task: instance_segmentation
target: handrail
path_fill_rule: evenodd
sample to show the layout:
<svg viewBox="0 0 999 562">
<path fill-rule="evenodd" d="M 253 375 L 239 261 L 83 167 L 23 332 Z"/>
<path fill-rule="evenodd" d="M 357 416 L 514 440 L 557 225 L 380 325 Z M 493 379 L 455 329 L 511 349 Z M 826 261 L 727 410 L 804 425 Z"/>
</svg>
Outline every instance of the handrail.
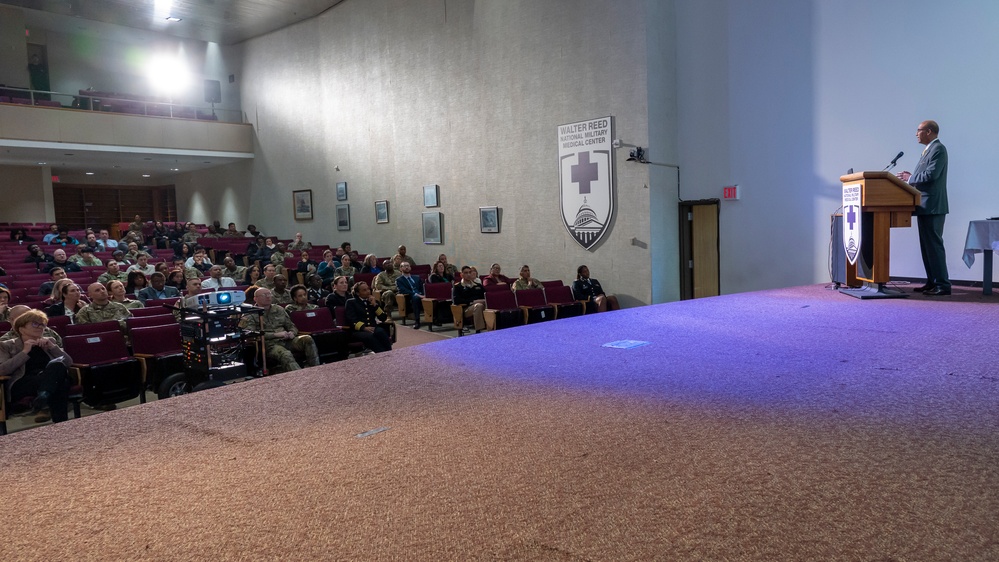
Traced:
<svg viewBox="0 0 999 562">
<path fill-rule="evenodd" d="M 216 108 L 214 103 L 209 107 L 150 100 L 127 94 L 100 92 L 69 94 L 62 92 L 38 90 L 6 86 L 0 86 L 0 98 L 10 98 L 9 103 L 42 107 L 48 107 L 86 111 L 107 112 L 158 117 L 218 121 L 230 123 L 246 123 L 243 112 L 238 109 L 228 109 Z M 57 100 L 52 104 L 53 98 L 67 100 L 68 104 Z M 15 93 L 25 94 L 20 96 Z"/>
</svg>

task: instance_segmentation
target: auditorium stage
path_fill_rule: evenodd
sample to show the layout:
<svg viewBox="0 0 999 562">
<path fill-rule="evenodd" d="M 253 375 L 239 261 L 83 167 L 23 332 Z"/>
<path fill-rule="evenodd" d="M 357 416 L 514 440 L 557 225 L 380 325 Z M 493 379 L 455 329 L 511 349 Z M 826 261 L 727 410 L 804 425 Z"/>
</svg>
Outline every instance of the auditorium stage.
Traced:
<svg viewBox="0 0 999 562">
<path fill-rule="evenodd" d="M 239 384 L 0 437 L 0 471 L 4 476 L 7 516 L 0 560 L 201 560 L 205 559 L 474 560 L 999 560 L 999 368 L 996 364 L 999 311 L 996 299 L 914 299 L 863 301 L 811 286 L 670 303 L 457 338 Z M 630 350 L 602 347 L 618 339 L 650 342 Z"/>
</svg>

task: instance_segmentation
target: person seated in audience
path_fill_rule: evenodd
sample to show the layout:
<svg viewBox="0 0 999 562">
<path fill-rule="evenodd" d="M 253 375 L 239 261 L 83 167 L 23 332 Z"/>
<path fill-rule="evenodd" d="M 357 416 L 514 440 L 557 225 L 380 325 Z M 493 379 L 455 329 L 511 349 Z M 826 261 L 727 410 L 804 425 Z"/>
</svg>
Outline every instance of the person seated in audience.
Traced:
<svg viewBox="0 0 999 562">
<path fill-rule="evenodd" d="M 347 301 L 351 296 L 347 278 L 343 276 L 337 276 L 334 280 L 331 286 L 332 290 L 326 298 L 326 306 L 335 317 L 335 308 L 341 306 L 345 306 Z"/>
<path fill-rule="evenodd" d="M 269 261 L 270 263 L 274 264 L 280 274 L 284 274 L 285 267 L 284 266 L 284 262 L 287 257 L 293 257 L 288 253 L 286 252 L 286 248 L 284 244 L 279 242 L 275 246 L 273 251 L 270 256 Z"/>
<path fill-rule="evenodd" d="M 64 249 L 60 248 L 54 251 L 52 261 L 46 264 L 45 267 L 44 272 L 49 273 L 54 267 L 60 267 L 68 273 L 82 271 L 81 267 L 77 264 L 69 261 Z"/>
<path fill-rule="evenodd" d="M 147 287 L 148 287 L 148 279 L 142 271 L 135 270 L 128 273 L 126 279 L 126 293 L 138 296 L 139 292 Z"/>
<path fill-rule="evenodd" d="M 407 255 L 407 249 L 405 245 L 400 245 L 398 248 L 398 257 L 400 258 L 400 262 L 408 262 L 412 266 L 416 266 L 415 260 L 411 257 Z"/>
<path fill-rule="evenodd" d="M 213 264 L 205 247 L 201 245 L 194 245 L 191 249 L 192 255 L 185 260 L 184 265 L 186 267 L 194 267 L 196 258 L 200 255 L 201 257 L 201 263 L 205 266 L 206 270 L 212 266 Z"/>
<path fill-rule="evenodd" d="M 272 264 L 267 264 L 262 268 L 263 276 L 254 284 L 257 286 L 269 289 L 273 289 L 274 285 L 274 279 L 277 274 L 276 267 Z"/>
<path fill-rule="evenodd" d="M 265 264 L 270 263 L 271 259 L 271 252 L 267 248 L 267 239 L 262 236 L 258 236 L 252 240 L 246 246 L 246 257 L 247 263 L 260 262 L 261 267 Z"/>
<path fill-rule="evenodd" d="M 520 274 L 517 280 L 513 284 L 512 288 L 514 291 L 528 289 L 543 289 L 543 285 L 536 279 L 530 276 L 530 269 L 528 265 L 523 265 L 520 270 Z"/>
<path fill-rule="evenodd" d="M 183 290 L 186 286 L 186 280 L 183 269 L 176 267 L 166 273 L 166 281 L 165 285 L 173 287 L 179 291 Z"/>
<path fill-rule="evenodd" d="M 387 259 L 382 262 L 382 273 L 377 274 L 373 281 L 374 289 L 380 292 L 381 307 L 388 313 L 395 309 L 397 305 L 395 297 L 397 292 L 397 280 L 399 276 L 392 261 Z"/>
<path fill-rule="evenodd" d="M 24 228 L 16 228 L 11 230 L 10 235 L 10 241 L 16 241 L 19 245 L 27 242 L 34 242 L 36 239 L 28 235 Z"/>
<path fill-rule="evenodd" d="M 74 249 L 74 253 L 70 256 L 67 251 L 68 261 L 79 264 L 82 259 L 82 250 L 87 244 L 78 244 Z"/>
<path fill-rule="evenodd" d="M 246 267 L 237 265 L 233 257 L 227 255 L 223 260 L 221 268 L 222 268 L 222 276 L 231 278 L 239 285 L 245 277 Z"/>
<path fill-rule="evenodd" d="M 322 280 L 323 287 L 329 287 L 335 276 L 336 269 L 340 266 L 338 261 L 334 260 L 334 252 L 328 248 L 323 254 L 323 261 L 318 264 L 317 269 L 317 273 Z"/>
<path fill-rule="evenodd" d="M 590 300 L 596 304 L 598 312 L 604 312 L 608 310 L 617 310 L 620 308 L 616 296 L 606 294 L 597 280 L 590 278 L 590 273 L 586 265 L 582 265 L 577 268 L 577 277 L 572 286 L 573 295 L 575 300 Z"/>
<path fill-rule="evenodd" d="M 46 309 L 46 314 L 50 317 L 65 315 L 73 318 L 86 304 L 79 286 L 71 280 L 67 279 L 60 282 L 53 291 L 53 297 L 59 299 Z"/>
<path fill-rule="evenodd" d="M 309 335 L 298 336 L 298 331 L 283 307 L 273 304 L 273 295 L 268 288 L 258 288 L 253 295 L 255 305 L 265 310 L 260 316 L 248 314 L 243 316 L 239 323 L 240 327 L 246 330 L 263 332 L 265 351 L 268 361 L 278 363 L 285 373 L 302 368 L 295 359 L 294 352 L 304 355 L 308 366 L 319 366 L 319 356 L 314 342 Z"/>
<path fill-rule="evenodd" d="M 292 303 L 285 306 L 286 312 L 290 313 L 303 310 L 312 310 L 318 308 L 317 305 L 310 303 L 308 297 L 308 290 L 304 285 L 296 284 L 289 291 L 292 298 Z"/>
<path fill-rule="evenodd" d="M 133 219 L 133 220 L 128 226 L 128 231 L 137 233 L 144 242 L 144 236 L 143 231 L 144 223 L 142 220 L 140 215 L 136 214 Z"/>
<path fill-rule="evenodd" d="M 282 274 L 276 274 L 273 279 L 274 285 L 271 291 L 273 299 L 273 303 L 283 307 L 293 302 L 290 292 L 287 288 L 288 286 L 288 281 L 286 276 Z"/>
<path fill-rule="evenodd" d="M 200 293 L 202 282 L 200 278 L 196 277 L 186 279 L 186 289 L 183 293 L 183 296 L 177 300 L 174 306 L 173 316 L 178 322 L 181 320 L 183 312 L 180 310 L 186 307 L 189 308 L 197 308 L 196 303 L 189 303 L 185 302 L 188 297 L 194 296 Z"/>
<path fill-rule="evenodd" d="M 39 288 L 38 295 L 41 296 L 48 296 L 52 294 L 56 283 L 60 280 L 67 278 L 67 272 L 61 267 L 54 267 L 49 272 L 50 280 L 42 283 Z"/>
<path fill-rule="evenodd" d="M 133 241 L 126 242 L 127 251 L 124 256 L 126 260 L 133 264 L 135 264 L 138 260 L 138 256 L 141 251 L 137 242 Z"/>
<path fill-rule="evenodd" d="M 142 237 L 139 233 L 132 231 L 127 231 L 119 242 L 119 247 L 127 250 L 127 246 L 131 243 L 135 243 L 138 251 L 145 243 Z"/>
<path fill-rule="evenodd" d="M 377 261 L 377 257 L 373 254 L 368 254 L 362 262 L 361 273 L 368 273 L 378 275 L 376 274 L 381 273 L 382 269 L 378 266 Z"/>
<path fill-rule="evenodd" d="M 111 301 L 122 305 L 129 310 L 136 308 L 144 308 L 144 303 L 138 300 L 128 298 L 124 283 L 118 280 L 111 280 L 105 285 L 110 296 Z"/>
<path fill-rule="evenodd" d="M 15 305 L 10 307 L 9 316 L 7 321 L 13 325 L 18 317 L 29 310 L 36 310 L 26 305 Z M 52 329 L 46 326 L 43 331 L 43 336 L 54 340 L 57 345 L 62 346 L 62 339 L 60 335 Z M 8 332 L 0 336 L 0 341 L 15 339 L 20 336 L 12 327 Z"/>
<path fill-rule="evenodd" d="M 495 263 L 490 267 L 489 275 L 481 281 L 484 286 L 489 286 L 503 284 L 510 285 L 512 284 L 512 280 L 501 273 L 501 268 L 499 264 Z"/>
<path fill-rule="evenodd" d="M 99 242 L 95 233 L 89 232 L 86 236 L 84 243 L 86 246 L 90 248 L 91 252 L 98 252 L 103 251 L 100 246 Z"/>
<path fill-rule="evenodd" d="M 198 231 L 196 225 L 192 222 L 188 222 L 186 225 L 186 231 L 182 237 L 182 241 L 187 243 L 192 246 L 196 245 L 198 241 L 202 236 Z"/>
<path fill-rule="evenodd" d="M 437 261 L 433 265 L 428 281 L 431 283 L 439 283 L 446 282 L 452 284 L 454 283 L 454 278 L 447 272 L 445 264 L 441 261 Z"/>
<path fill-rule="evenodd" d="M 66 421 L 70 383 L 68 368 L 72 363 L 72 358 L 52 339 L 45 337 L 44 332 L 48 322 L 47 314 L 37 310 L 27 310 L 20 314 L 13 323 L 12 329 L 19 337 L 0 341 L 0 375 L 10 378 L 2 382 L 5 394 L 14 405 L 32 398 L 31 409 L 33 413 L 39 414 L 47 408 L 54 423 Z M 46 421 L 49 416 L 39 416 L 36 421 Z"/>
<path fill-rule="evenodd" d="M 288 245 L 288 250 L 293 251 L 304 251 L 312 249 L 312 244 L 303 240 L 303 236 L 301 232 L 297 232 L 294 237 L 293 241 Z"/>
<path fill-rule="evenodd" d="M 49 228 L 49 232 L 43 236 L 42 243 L 48 244 L 55 238 L 59 235 L 59 226 L 56 224 L 51 224 Z"/>
<path fill-rule="evenodd" d="M 209 278 L 202 282 L 202 289 L 213 289 L 217 290 L 225 288 L 231 288 L 236 286 L 235 282 L 232 278 L 223 276 L 223 268 L 219 265 L 213 265 L 209 270 Z"/>
<path fill-rule="evenodd" d="M 254 238 L 263 237 L 262 233 L 258 231 L 256 226 L 252 224 L 248 224 L 246 231 L 244 236 Z"/>
<path fill-rule="evenodd" d="M 239 238 L 243 237 L 243 233 L 236 229 L 236 223 L 230 222 L 227 229 L 223 234 L 223 238 Z"/>
<path fill-rule="evenodd" d="M 162 221 L 155 221 L 150 238 L 150 243 L 158 249 L 170 249 L 170 230 L 166 227 Z"/>
<path fill-rule="evenodd" d="M 422 299 L 424 296 L 424 286 L 421 278 L 410 274 L 411 270 L 411 265 L 405 261 L 400 264 L 400 275 L 396 280 L 397 294 L 406 295 L 408 300 L 407 313 L 412 312 L 414 316 L 414 323 L 412 327 L 417 330 L 421 327 Z"/>
<path fill-rule="evenodd" d="M 360 261 L 359 256 L 357 251 L 353 250 L 350 242 L 343 242 L 340 246 L 340 250 L 342 250 L 342 253 L 338 255 L 346 254 L 350 256 L 352 263 L 356 263 Z"/>
<path fill-rule="evenodd" d="M 80 250 L 80 257 L 77 262 L 81 267 L 102 266 L 104 265 L 102 261 L 94 255 L 94 250 L 88 246 L 82 246 Z"/>
<path fill-rule="evenodd" d="M 455 284 L 452 290 L 452 304 L 464 306 L 463 315 L 465 319 L 471 318 L 474 326 L 475 332 L 478 333 L 485 329 L 485 325 L 483 313 L 485 309 L 485 295 L 483 286 L 479 282 L 476 270 L 466 265 L 461 268 L 461 280 Z"/>
<path fill-rule="evenodd" d="M 206 275 L 212 266 L 204 251 L 197 251 L 189 261 L 191 262 L 189 266 L 185 266 L 185 278 L 196 277 L 202 277 Z"/>
<path fill-rule="evenodd" d="M 30 244 L 28 247 L 28 254 L 23 261 L 25 263 L 35 263 L 36 269 L 41 267 L 52 261 L 53 256 L 47 253 L 37 244 Z"/>
<path fill-rule="evenodd" d="M 183 242 L 183 237 L 187 231 L 186 224 L 179 221 L 174 223 L 173 227 L 170 229 L 169 236 L 171 243 L 171 247 L 175 249 Z"/>
<path fill-rule="evenodd" d="M 118 262 L 121 268 L 126 269 L 133 263 L 125 257 L 125 251 L 119 249 L 112 252 L 112 259 Z"/>
<path fill-rule="evenodd" d="M 447 276 L 451 279 L 453 283 L 459 282 L 461 278 L 460 270 L 457 266 L 450 264 L 446 255 L 442 253 L 438 257 L 438 261 L 444 264 L 445 271 L 447 272 Z"/>
<path fill-rule="evenodd" d="M 107 288 L 103 284 L 95 282 L 88 286 L 87 295 L 90 300 L 90 304 L 86 305 L 75 315 L 74 324 L 84 324 L 116 320 L 119 324 L 119 327 L 123 332 L 126 328 L 125 320 L 130 317 L 130 311 L 122 304 L 111 301 Z"/>
<path fill-rule="evenodd" d="M 49 241 L 49 245 L 60 245 L 64 246 L 71 245 L 76 245 L 79 243 L 77 239 L 69 235 L 68 230 L 64 228 L 60 228 L 57 236 Z"/>
<path fill-rule="evenodd" d="M 256 286 L 259 281 L 261 277 L 261 271 L 259 267 L 260 266 L 252 265 L 246 269 L 241 285 Z"/>
<path fill-rule="evenodd" d="M 176 246 L 174 255 L 172 259 L 176 260 L 179 259 L 186 263 L 187 260 L 193 257 L 194 253 L 191 245 L 184 242 L 182 242 Z"/>
<path fill-rule="evenodd" d="M 347 278 L 349 287 L 353 285 L 353 278 L 357 271 L 357 270 L 352 264 L 352 259 L 350 254 L 345 253 L 341 258 L 341 265 L 334 272 L 334 277 L 339 276 L 343 276 Z"/>
<path fill-rule="evenodd" d="M 155 266 L 149 263 L 150 255 L 145 252 L 139 252 L 137 255 L 137 263 L 127 268 L 126 273 L 130 273 L 134 271 L 141 271 L 148 279 L 155 271 Z"/>
<path fill-rule="evenodd" d="M 10 317 L 9 319 L 11 294 L 10 290 L 5 285 L 0 285 L 0 321 L 5 322 L 10 322 Z"/>
<path fill-rule="evenodd" d="M 127 273 L 122 271 L 121 270 L 118 262 L 112 259 L 108 261 L 106 272 L 101 274 L 97 279 L 98 282 L 107 285 L 110 281 L 115 280 L 123 282 L 123 283 L 127 281 Z"/>
<path fill-rule="evenodd" d="M 166 276 L 170 270 L 170 265 L 165 262 L 160 262 L 155 264 L 154 268 L 156 272 L 160 272 Z"/>
<path fill-rule="evenodd" d="M 303 250 L 300 254 L 300 259 L 297 263 L 295 273 L 301 273 L 303 278 L 304 278 L 313 273 L 316 273 L 319 264 L 314 260 L 310 259 L 308 252 Z"/>
<path fill-rule="evenodd" d="M 345 306 L 345 315 L 348 326 L 353 332 L 353 336 L 364 344 L 366 348 L 377 353 L 391 351 L 392 347 L 391 338 L 389 331 L 390 320 L 385 312 L 380 306 L 378 300 L 374 298 L 368 285 L 363 282 L 357 282 L 352 289 L 352 298 L 348 300 Z"/>
<path fill-rule="evenodd" d="M 136 297 L 143 306 L 148 300 L 161 299 L 168 299 L 180 296 L 180 291 L 175 287 L 166 285 L 166 276 L 159 272 L 155 272 L 149 278 L 149 286 L 146 287 L 135 293 Z M 128 292 L 126 287 L 126 293 Z"/>
<path fill-rule="evenodd" d="M 105 229 L 100 229 L 98 235 L 97 243 L 98 247 L 98 251 L 112 251 L 118 248 L 118 242 L 109 238 L 109 230 Z"/>
<path fill-rule="evenodd" d="M 222 238 L 222 233 L 218 232 L 217 228 L 213 225 L 209 225 L 207 228 L 207 232 L 204 237 L 207 238 L 211 238 L 215 239 Z"/>
<path fill-rule="evenodd" d="M 326 290 L 322 285 L 322 279 L 317 273 L 307 276 L 308 299 L 310 303 L 318 305 L 322 301 L 330 295 L 330 291 Z"/>
<path fill-rule="evenodd" d="M 271 238 L 267 237 L 263 239 L 263 243 L 258 245 L 257 258 L 261 261 L 261 265 L 263 265 L 270 262 L 271 256 L 276 250 L 278 248 Z M 259 242 L 260 237 L 258 237 Z"/>
</svg>

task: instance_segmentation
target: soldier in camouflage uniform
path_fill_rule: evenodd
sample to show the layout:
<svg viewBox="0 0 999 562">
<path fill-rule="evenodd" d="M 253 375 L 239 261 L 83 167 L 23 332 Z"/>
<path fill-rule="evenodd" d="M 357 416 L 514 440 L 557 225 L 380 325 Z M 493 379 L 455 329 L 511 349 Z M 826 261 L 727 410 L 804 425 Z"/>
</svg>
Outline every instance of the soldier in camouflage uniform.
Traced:
<svg viewBox="0 0 999 562">
<path fill-rule="evenodd" d="M 273 297 L 269 289 L 260 288 L 254 292 L 254 303 L 265 311 L 260 315 L 246 315 L 240 321 L 240 327 L 246 330 L 263 332 L 267 359 L 279 364 L 285 373 L 302 368 L 295 359 L 293 351 L 299 352 L 305 356 L 308 366 L 319 365 L 318 352 L 310 335 L 298 336 L 298 331 L 285 310 L 281 306 L 272 305 Z"/>
<path fill-rule="evenodd" d="M 287 278 L 283 275 L 274 275 L 274 286 L 271 290 L 274 304 L 283 307 L 293 303 L 293 299 L 291 293 L 287 288 L 288 284 Z"/>
<path fill-rule="evenodd" d="M 400 274 L 396 271 L 392 260 L 387 259 L 382 263 L 383 271 L 378 274 L 373 281 L 373 291 L 380 291 L 380 297 L 382 308 L 386 313 L 391 314 L 391 311 L 397 308 L 395 296 L 398 290 L 397 284 L 397 280 Z"/>
<path fill-rule="evenodd" d="M 274 289 L 274 279 L 276 275 L 276 267 L 272 264 L 268 264 L 262 267 L 263 276 L 254 284 L 259 288 Z"/>
<path fill-rule="evenodd" d="M 125 320 L 130 317 L 130 312 L 124 305 L 111 301 L 105 286 L 98 281 L 88 286 L 87 294 L 92 303 L 85 306 L 74 316 L 74 324 L 93 323 L 114 320 L 118 322 L 122 331 L 126 329 Z"/>
<path fill-rule="evenodd" d="M 107 265 L 107 271 L 101 274 L 96 280 L 106 286 L 108 282 L 115 280 L 122 282 L 123 284 L 127 282 L 127 273 L 120 270 L 120 263 L 113 259 L 110 259 Z"/>
</svg>

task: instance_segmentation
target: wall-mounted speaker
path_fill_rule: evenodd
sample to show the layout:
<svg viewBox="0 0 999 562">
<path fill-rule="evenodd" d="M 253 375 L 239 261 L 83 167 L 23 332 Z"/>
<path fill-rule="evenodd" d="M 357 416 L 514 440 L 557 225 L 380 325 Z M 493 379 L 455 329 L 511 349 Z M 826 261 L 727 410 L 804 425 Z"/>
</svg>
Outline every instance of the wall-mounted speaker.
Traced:
<svg viewBox="0 0 999 562">
<path fill-rule="evenodd" d="M 222 102 L 220 81 L 216 80 L 204 80 L 204 95 L 206 103 L 220 103 Z"/>
</svg>

